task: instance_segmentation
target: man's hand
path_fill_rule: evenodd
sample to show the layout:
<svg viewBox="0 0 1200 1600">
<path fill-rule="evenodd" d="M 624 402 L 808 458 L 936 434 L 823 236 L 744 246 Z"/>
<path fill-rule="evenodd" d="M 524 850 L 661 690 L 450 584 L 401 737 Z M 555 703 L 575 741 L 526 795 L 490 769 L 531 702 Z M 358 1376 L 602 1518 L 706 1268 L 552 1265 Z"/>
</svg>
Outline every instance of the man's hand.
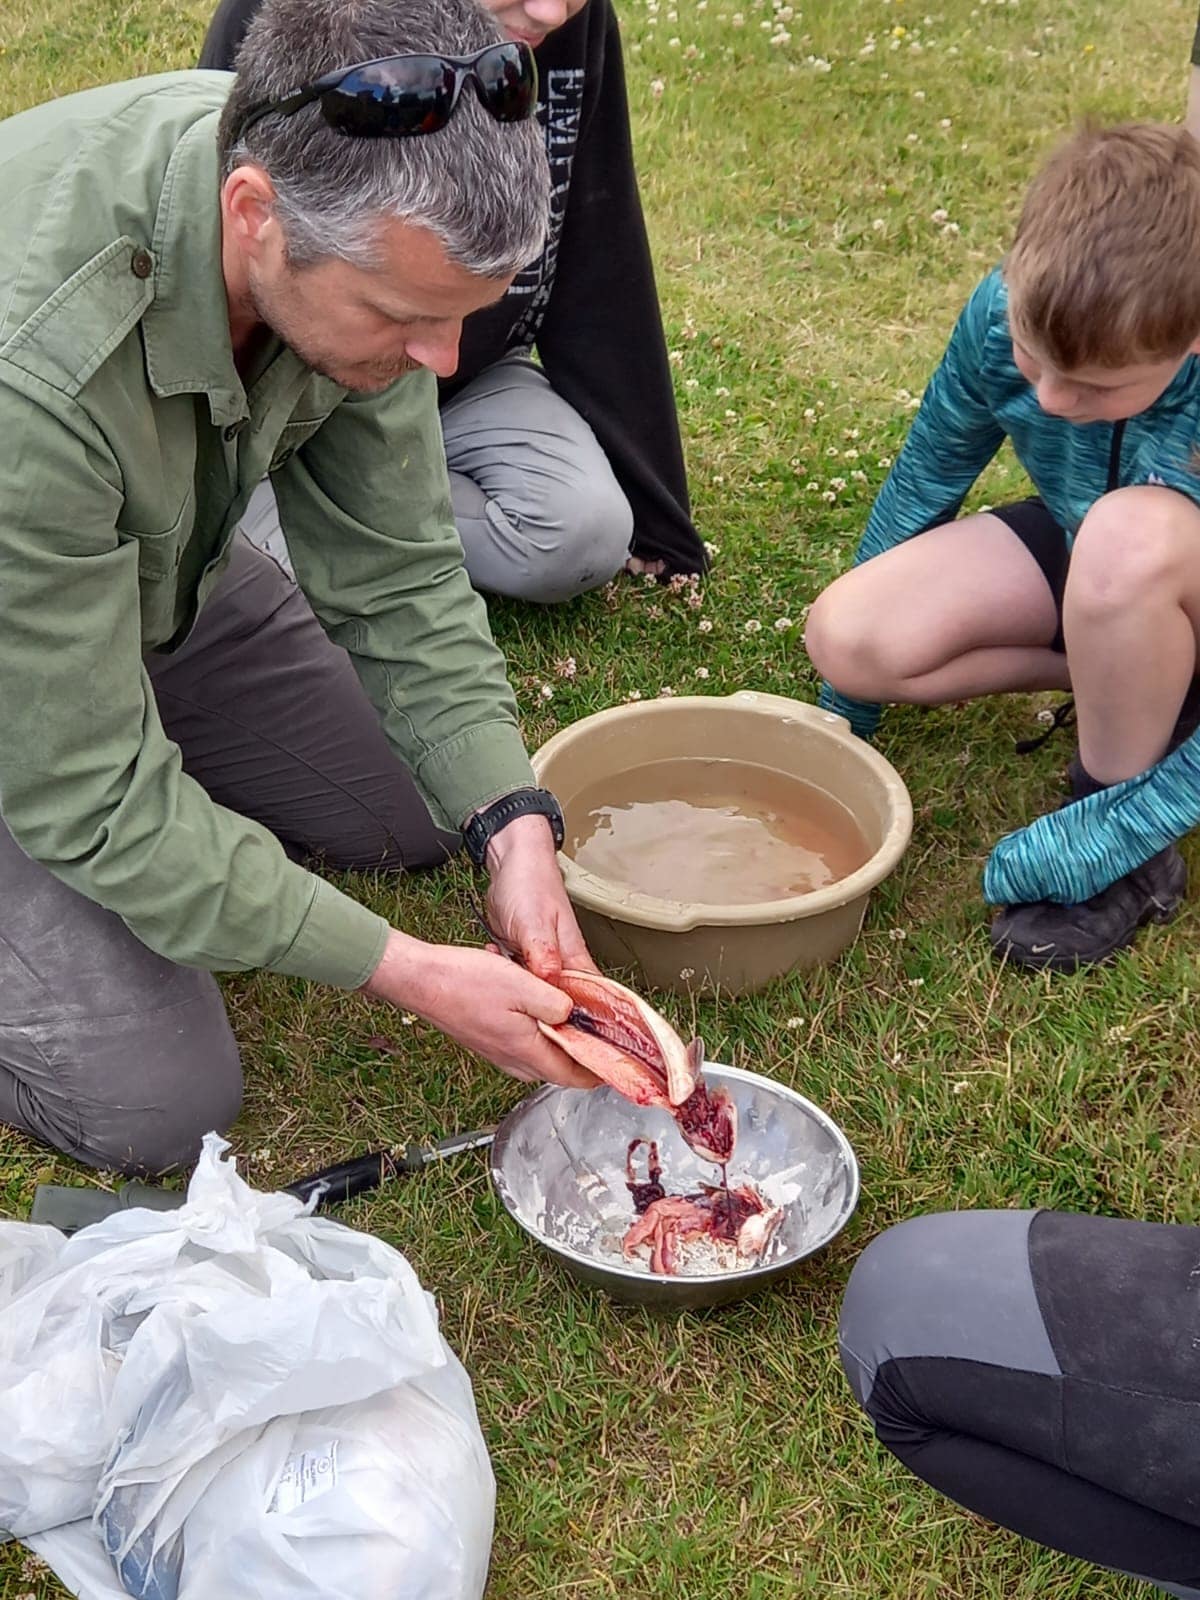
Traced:
<svg viewBox="0 0 1200 1600">
<path fill-rule="evenodd" d="M 538 1019 L 552 1025 L 564 1022 L 572 1009 L 568 995 L 505 957 L 475 948 L 428 944 L 393 929 L 376 972 L 364 987 L 367 993 L 422 1016 L 467 1048 L 485 1057 L 511 1076 L 527 1081 L 545 1080 L 571 1087 L 594 1088 L 595 1080 L 538 1030 Z"/>
<path fill-rule="evenodd" d="M 544 817 L 531 815 L 516 818 L 496 834 L 488 845 L 487 864 L 491 879 L 487 902 L 489 924 L 520 954 L 530 972 L 553 984 L 564 968 L 588 971 L 597 970 L 588 952 L 563 883 L 550 826 Z"/>
</svg>

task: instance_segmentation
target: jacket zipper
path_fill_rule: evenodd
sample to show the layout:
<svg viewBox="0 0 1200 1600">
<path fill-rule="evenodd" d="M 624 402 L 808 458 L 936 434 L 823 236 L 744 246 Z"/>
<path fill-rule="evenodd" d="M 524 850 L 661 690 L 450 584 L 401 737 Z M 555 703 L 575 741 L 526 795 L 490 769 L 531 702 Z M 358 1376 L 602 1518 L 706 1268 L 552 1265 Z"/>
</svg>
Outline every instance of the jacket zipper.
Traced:
<svg viewBox="0 0 1200 1600">
<path fill-rule="evenodd" d="M 1111 493 L 1120 486 L 1120 461 L 1122 441 L 1126 423 L 1123 419 L 1116 422 L 1113 427 L 1108 468 L 1107 492 Z"/>
</svg>

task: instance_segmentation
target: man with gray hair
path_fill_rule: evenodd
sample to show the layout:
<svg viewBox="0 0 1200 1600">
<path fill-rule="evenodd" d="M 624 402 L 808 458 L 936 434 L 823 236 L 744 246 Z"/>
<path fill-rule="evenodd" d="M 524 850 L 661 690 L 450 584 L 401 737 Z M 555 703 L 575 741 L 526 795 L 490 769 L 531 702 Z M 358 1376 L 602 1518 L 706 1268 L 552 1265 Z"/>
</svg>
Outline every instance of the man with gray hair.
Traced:
<svg viewBox="0 0 1200 1600">
<path fill-rule="evenodd" d="M 451 515 L 434 379 L 453 370 L 463 316 L 496 300 L 541 242 L 549 202 L 545 157 L 533 122 L 537 78 L 527 46 L 506 40 L 472 0 L 265 0 L 233 83 L 226 74 L 174 73 L 72 95 L 0 122 L 0 186 L 8 199 L 0 262 L 0 956 L 0 1119 L 94 1165 L 151 1172 L 190 1162 L 206 1129 L 228 1127 L 241 1101 L 239 1058 L 212 971 L 259 967 L 369 993 L 425 1017 L 518 1078 L 585 1079 L 536 1027 L 564 1020 L 571 1004 L 552 979 L 589 960 L 556 869 L 557 803 L 535 786 L 500 657 L 466 575 Z M 409 937 L 300 863 L 397 870 L 444 860 L 460 837 L 490 874 L 489 917 L 526 963 Z M 254 486 L 271 474 L 303 595 L 235 531 Z"/>
</svg>

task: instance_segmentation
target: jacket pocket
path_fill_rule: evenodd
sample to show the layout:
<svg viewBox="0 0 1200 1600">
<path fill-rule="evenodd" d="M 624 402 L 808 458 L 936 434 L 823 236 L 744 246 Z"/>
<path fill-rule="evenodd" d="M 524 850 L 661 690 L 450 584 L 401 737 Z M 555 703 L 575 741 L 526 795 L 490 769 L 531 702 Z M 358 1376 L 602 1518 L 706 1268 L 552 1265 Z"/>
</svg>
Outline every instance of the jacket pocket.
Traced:
<svg viewBox="0 0 1200 1600">
<path fill-rule="evenodd" d="M 178 591 L 178 572 L 183 552 L 193 528 L 195 503 L 193 487 L 189 485 L 183 504 L 170 527 L 158 533 L 126 528 L 120 530 L 123 539 L 136 541 L 138 548 L 138 574 L 143 644 L 149 648 L 164 643 L 174 634 L 180 602 Z"/>
</svg>

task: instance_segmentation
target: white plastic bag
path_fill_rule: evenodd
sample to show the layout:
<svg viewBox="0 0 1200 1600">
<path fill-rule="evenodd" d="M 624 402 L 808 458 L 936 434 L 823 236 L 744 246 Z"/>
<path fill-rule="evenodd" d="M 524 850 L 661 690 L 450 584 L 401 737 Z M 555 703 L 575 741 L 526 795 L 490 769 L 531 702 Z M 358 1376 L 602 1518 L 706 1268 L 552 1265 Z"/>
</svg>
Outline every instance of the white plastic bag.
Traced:
<svg viewBox="0 0 1200 1600">
<path fill-rule="evenodd" d="M 210 1134 L 183 1208 L 174 1213 L 123 1211 L 40 1253 L 0 1311 L 0 1526 L 25 1536 L 84 1600 L 109 1600 L 126 1592 L 150 1600 L 211 1600 L 213 1594 L 263 1600 L 477 1600 L 484 1588 L 492 1531 L 494 1483 L 467 1376 L 438 1333 L 436 1309 L 403 1257 L 377 1239 L 310 1215 L 293 1196 L 257 1194 L 220 1158 L 227 1145 Z M 28 1387 L 38 1369 L 50 1370 L 70 1401 L 47 1418 L 44 1389 L 35 1394 L 38 1415 L 4 1387 L 5 1364 Z M 103 1579 L 94 1558 L 99 1539 L 122 1583 Z M 94 1531 L 46 1531 L 94 1513 Z"/>
</svg>

